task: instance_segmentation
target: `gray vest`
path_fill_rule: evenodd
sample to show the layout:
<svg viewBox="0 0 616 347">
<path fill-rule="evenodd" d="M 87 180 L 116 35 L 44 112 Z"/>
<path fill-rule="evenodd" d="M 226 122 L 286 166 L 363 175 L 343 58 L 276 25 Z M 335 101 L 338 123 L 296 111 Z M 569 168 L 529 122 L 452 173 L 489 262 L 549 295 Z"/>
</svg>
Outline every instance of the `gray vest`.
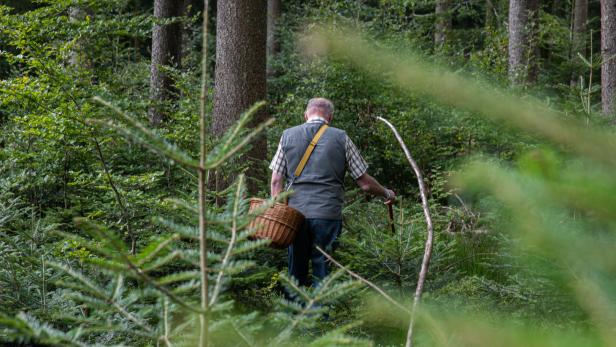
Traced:
<svg viewBox="0 0 616 347">
<path fill-rule="evenodd" d="M 298 210 L 307 218 L 333 219 L 338 220 L 342 219 L 342 208 L 344 196 L 344 177 L 346 170 L 346 154 L 345 149 L 346 133 L 340 129 L 329 127 L 320 139 L 300 176 L 296 178 L 291 188 L 295 192 L 289 199 L 289 206 Z M 307 123 L 285 130 L 282 136 L 282 146 L 287 162 L 286 182 L 291 182 L 294 176 L 294 172 L 304 154 L 309 143 L 323 123 Z"/>
</svg>

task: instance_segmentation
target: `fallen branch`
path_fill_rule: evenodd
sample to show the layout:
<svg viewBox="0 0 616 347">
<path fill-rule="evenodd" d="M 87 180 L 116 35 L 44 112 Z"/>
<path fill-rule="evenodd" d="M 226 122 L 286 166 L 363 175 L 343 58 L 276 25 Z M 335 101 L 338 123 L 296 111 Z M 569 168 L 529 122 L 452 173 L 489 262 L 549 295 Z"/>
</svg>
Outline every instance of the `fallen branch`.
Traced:
<svg viewBox="0 0 616 347">
<path fill-rule="evenodd" d="M 379 120 L 385 123 L 392 131 L 403 150 L 408 161 L 415 173 L 418 182 L 424 214 L 427 225 L 427 236 L 421 268 L 418 278 L 418 280 L 411 311 L 411 314 L 405 347 L 412 347 L 413 330 L 417 308 L 420 301 L 431 257 L 433 240 L 433 226 L 429 208 L 425 185 L 422 174 L 417 164 L 412 157 L 403 140 L 394 126 L 387 120 L 381 117 L 375 117 Z"/>
<path fill-rule="evenodd" d="M 364 278 L 359 275 L 338 262 L 332 257 L 322 249 L 318 246 L 315 248 L 320 252 L 332 263 L 349 274 L 351 276 L 366 284 L 377 292 L 387 300 L 395 306 L 404 311 L 408 313 L 412 313 L 410 311 L 390 296 L 375 284 Z"/>
</svg>

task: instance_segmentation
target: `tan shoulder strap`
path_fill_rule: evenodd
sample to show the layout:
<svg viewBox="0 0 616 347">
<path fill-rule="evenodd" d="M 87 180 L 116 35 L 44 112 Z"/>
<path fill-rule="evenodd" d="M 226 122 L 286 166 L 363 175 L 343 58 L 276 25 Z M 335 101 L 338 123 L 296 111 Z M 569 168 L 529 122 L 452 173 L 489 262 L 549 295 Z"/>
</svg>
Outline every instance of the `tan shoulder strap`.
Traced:
<svg viewBox="0 0 616 347">
<path fill-rule="evenodd" d="M 300 176 L 312 153 L 316 145 L 320 138 L 329 126 L 327 124 L 323 124 L 314 136 L 307 148 L 303 156 L 294 173 L 295 177 Z"/>
</svg>

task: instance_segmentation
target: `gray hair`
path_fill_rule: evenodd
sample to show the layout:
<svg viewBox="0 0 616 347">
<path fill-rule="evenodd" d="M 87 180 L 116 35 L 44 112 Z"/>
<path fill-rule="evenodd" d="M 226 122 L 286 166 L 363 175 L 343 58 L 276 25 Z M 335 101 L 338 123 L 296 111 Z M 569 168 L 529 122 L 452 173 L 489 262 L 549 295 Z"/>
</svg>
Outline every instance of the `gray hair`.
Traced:
<svg viewBox="0 0 616 347">
<path fill-rule="evenodd" d="M 319 98 L 313 98 L 309 100 L 306 109 L 306 113 L 311 113 L 310 110 L 317 110 L 324 116 L 332 116 L 334 111 L 334 107 L 333 103 L 329 100 L 325 98 Z"/>
</svg>

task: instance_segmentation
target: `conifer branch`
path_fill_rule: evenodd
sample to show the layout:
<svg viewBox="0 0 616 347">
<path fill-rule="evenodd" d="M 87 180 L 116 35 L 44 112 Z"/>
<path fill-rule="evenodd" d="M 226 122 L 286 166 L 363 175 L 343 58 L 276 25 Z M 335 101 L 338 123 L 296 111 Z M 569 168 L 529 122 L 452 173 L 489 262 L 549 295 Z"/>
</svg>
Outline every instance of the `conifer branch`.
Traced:
<svg viewBox="0 0 616 347">
<path fill-rule="evenodd" d="M 163 336 L 161 336 L 162 341 L 165 342 L 166 346 L 168 347 L 172 347 L 172 345 L 169 339 L 169 306 L 168 299 L 165 297 L 163 297 Z"/>
<path fill-rule="evenodd" d="M 109 297 L 95 284 L 81 274 L 76 272 L 71 268 L 55 262 L 49 262 L 48 264 L 54 268 L 68 274 L 72 278 L 80 282 L 88 288 L 88 292 L 93 295 L 104 301 L 112 307 L 119 313 L 149 333 L 153 333 L 153 330 L 147 324 L 136 317 L 121 305 L 115 299 L 113 294 Z"/>
<path fill-rule="evenodd" d="M 310 311 L 314 309 L 314 305 L 327 295 L 327 292 L 331 284 L 339 277 L 339 273 L 333 273 L 323 280 L 315 291 L 315 295 L 310 296 L 306 296 L 303 290 L 290 281 L 288 281 L 297 291 L 308 299 L 301 311 L 293 320 L 276 338 L 273 343 L 274 346 L 281 345 L 283 341 L 289 337 L 291 333 Z M 284 278 L 284 276 L 280 278 Z"/>
<path fill-rule="evenodd" d="M 157 135 L 140 122 L 127 114 L 116 106 L 95 95 L 92 100 L 109 108 L 131 127 L 136 131 L 136 133 L 112 121 L 107 121 L 96 119 L 88 119 L 87 122 L 102 125 L 113 129 L 138 140 L 145 145 L 149 147 L 153 150 L 180 164 L 193 169 L 198 169 L 199 165 L 192 157 L 174 145 L 169 143 Z"/>
<path fill-rule="evenodd" d="M 113 237 L 111 233 L 104 234 L 99 230 L 98 226 L 84 218 L 75 218 L 75 222 L 77 226 L 86 226 L 86 231 L 93 233 L 98 239 L 106 239 L 110 241 L 110 245 L 115 248 L 118 253 L 119 257 L 137 277 L 150 284 L 157 290 L 168 297 L 175 303 L 187 310 L 196 313 L 202 313 L 201 309 L 196 309 L 179 298 L 167 288 L 159 284 L 148 275 L 138 266 L 133 263 L 131 259 L 123 250 L 125 250 L 124 245 L 117 238 Z"/>
<path fill-rule="evenodd" d="M 197 313 L 203 313 L 201 310 L 193 308 L 191 305 L 186 303 L 175 295 L 175 294 L 165 287 L 159 284 L 151 278 L 144 272 L 140 268 L 136 266 L 125 256 L 123 256 L 127 264 L 131 269 L 136 274 L 144 281 L 152 284 L 152 286 L 180 306 L 189 311 Z"/>
<path fill-rule="evenodd" d="M 123 284 L 123 276 L 121 275 L 117 275 L 116 283 L 112 296 L 111 296 L 114 300 L 121 295 Z"/>
<path fill-rule="evenodd" d="M 233 320 L 232 322 L 231 320 L 231 325 L 236 333 L 241 337 L 242 341 L 243 342 L 248 346 L 250 347 L 255 346 L 245 335 L 242 331 L 242 328 L 238 328 Z"/>
<path fill-rule="evenodd" d="M 216 159 L 211 162 L 205 164 L 205 168 L 209 169 L 213 169 L 218 167 L 249 143 L 255 137 L 267 127 L 272 124 L 275 120 L 275 118 L 271 118 L 260 124 L 252 131 L 248 135 L 244 136 L 242 140 L 236 146 L 229 150 L 225 151 L 221 157 Z M 254 105 L 249 112 L 254 113 L 260 107 L 265 104 L 263 102 L 259 102 Z"/>
<path fill-rule="evenodd" d="M 145 265 L 157 255 L 162 251 L 166 249 L 168 245 L 180 238 L 180 234 L 176 233 L 170 236 L 165 238 L 161 238 L 157 241 L 151 244 L 142 252 L 136 256 L 136 265 L 140 267 Z"/>
<path fill-rule="evenodd" d="M 99 142 L 96 136 L 93 136 L 93 139 L 98 156 L 109 185 L 113 191 L 116 202 L 120 208 L 122 218 L 126 224 L 126 229 L 129 236 L 131 240 L 131 247 L 130 252 L 133 256 L 136 251 L 136 236 L 133 232 L 131 227 L 131 223 L 126 206 L 124 202 L 124 197 L 122 196 L 117 188 L 109 171 Z"/>
<path fill-rule="evenodd" d="M 231 231 L 231 238 L 228 245 L 225 255 L 223 258 L 217 278 L 216 283 L 211 300 L 210 301 L 210 306 L 214 305 L 218 297 L 222 285 L 222 281 L 223 275 L 228 264 L 237 236 L 237 219 L 239 216 L 239 208 L 240 202 L 242 198 L 242 190 L 244 182 L 244 175 L 240 175 L 238 178 L 237 189 L 234 197 L 233 206 L 232 222 Z"/>
<path fill-rule="evenodd" d="M 390 296 L 383 290 L 373 283 L 354 272 L 338 262 L 330 255 L 318 246 L 315 248 L 320 252 L 332 263 L 349 274 L 352 277 L 364 283 L 376 291 L 388 301 L 398 308 L 409 314 L 412 312 L 409 310 Z"/>
</svg>

